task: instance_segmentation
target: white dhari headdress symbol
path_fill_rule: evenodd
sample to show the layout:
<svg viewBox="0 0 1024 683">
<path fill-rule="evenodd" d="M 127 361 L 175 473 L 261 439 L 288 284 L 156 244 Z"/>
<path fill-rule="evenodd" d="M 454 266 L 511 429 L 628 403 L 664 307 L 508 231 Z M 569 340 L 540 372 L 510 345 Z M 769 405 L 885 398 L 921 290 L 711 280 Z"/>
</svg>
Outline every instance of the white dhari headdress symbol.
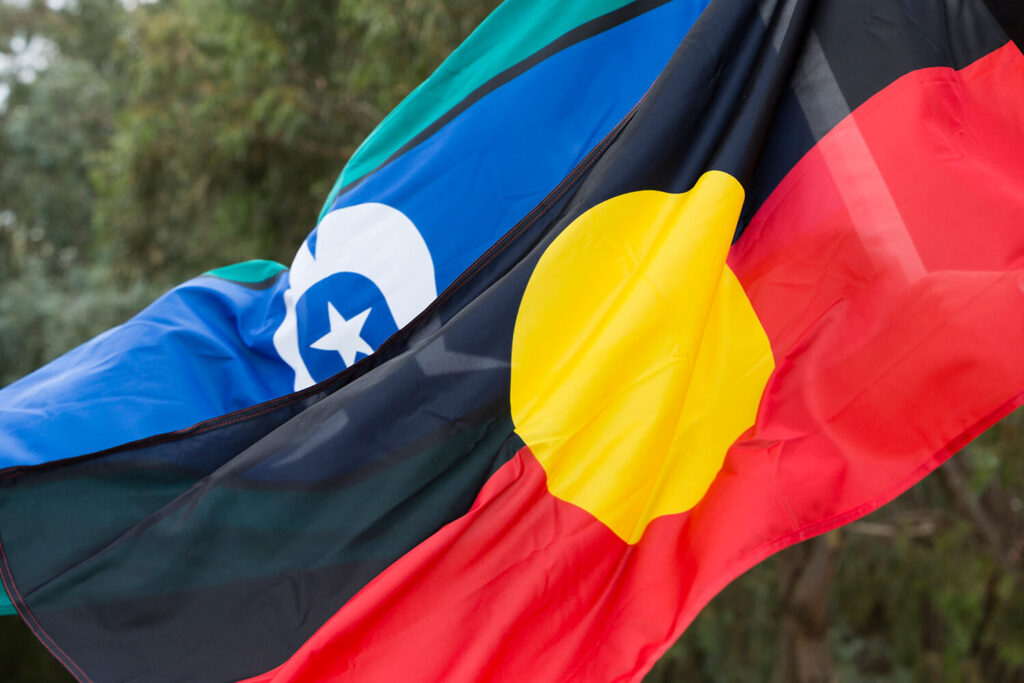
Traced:
<svg viewBox="0 0 1024 683">
<path fill-rule="evenodd" d="M 314 255 L 304 241 L 296 254 L 289 273 L 289 289 L 284 292 L 285 318 L 273 336 L 273 341 L 278 354 L 295 372 L 294 390 L 298 391 L 315 383 L 300 353 L 299 323 L 296 312 L 296 303 L 311 287 L 333 275 L 345 272 L 361 275 L 372 281 L 381 292 L 399 329 L 409 322 L 436 297 L 433 261 L 424 239 L 410 219 L 397 209 L 380 203 L 365 203 L 334 210 L 318 224 Z"/>
</svg>

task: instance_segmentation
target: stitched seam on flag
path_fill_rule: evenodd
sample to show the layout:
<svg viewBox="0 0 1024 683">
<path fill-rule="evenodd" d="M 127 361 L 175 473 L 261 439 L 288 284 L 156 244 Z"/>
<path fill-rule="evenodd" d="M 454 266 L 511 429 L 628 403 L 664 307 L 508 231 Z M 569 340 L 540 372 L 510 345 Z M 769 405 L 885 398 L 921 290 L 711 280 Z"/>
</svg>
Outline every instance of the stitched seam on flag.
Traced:
<svg viewBox="0 0 1024 683">
<path fill-rule="evenodd" d="M 0 560 L 3 564 L 0 568 L 0 580 L 14 599 L 12 603 L 28 624 L 31 630 L 36 634 L 40 641 L 54 657 L 63 663 L 74 676 L 89 683 L 93 683 L 91 679 L 72 658 L 63 651 L 53 638 L 49 635 L 38 621 L 25 601 L 17 587 L 4 548 L 2 537 L 0 537 Z"/>
<path fill-rule="evenodd" d="M 0 482 L 25 472 L 42 471 L 72 463 L 86 461 L 119 452 L 167 443 L 246 421 L 294 404 L 319 392 L 330 390 L 336 383 L 342 383 L 377 356 L 377 352 L 390 347 L 410 334 L 409 330 L 423 319 L 434 312 L 440 305 L 466 284 L 466 280 L 492 261 L 566 193 L 585 171 L 590 169 L 632 119 L 657 83 L 657 78 L 637 102 L 605 137 L 576 167 L 551 193 L 464 272 L 436 299 L 408 324 L 383 342 L 375 352 L 335 375 L 301 391 L 205 421 L 183 429 L 131 442 L 93 453 L 27 466 L 16 466 L 0 472 Z M 238 416 L 227 422 L 220 421 L 232 415 Z M 247 413 L 257 408 L 263 408 L 256 413 Z"/>
<path fill-rule="evenodd" d="M 426 141 L 483 98 L 547 60 L 585 41 L 619 27 L 647 13 L 660 8 L 674 0 L 634 0 L 620 7 L 574 27 L 528 56 L 491 77 L 430 123 L 372 168 L 342 185 L 347 165 L 339 175 L 320 212 L 318 222 L 331 210 L 339 197 L 353 190 L 390 163 Z"/>
<path fill-rule="evenodd" d="M 543 213 L 564 196 L 571 186 L 575 184 L 581 175 L 595 163 L 598 156 L 610 145 L 612 140 L 635 112 L 635 107 L 626 118 L 613 132 L 611 136 L 595 148 L 593 157 L 585 160 L 586 164 L 577 167 L 557 189 L 557 194 L 548 197 L 526 217 L 530 219 L 525 222 L 521 222 L 502 238 L 495 246 L 485 254 L 486 258 L 475 263 L 456 280 L 457 287 L 461 287 L 470 278 L 485 267 L 507 249 L 515 240 L 521 234 L 535 223 Z M 435 303 L 442 303 L 453 295 L 458 288 L 444 291 Z M 432 311 L 427 308 L 417 319 Z"/>
<path fill-rule="evenodd" d="M 132 442 L 94 453 L 27 466 L 15 466 L 0 473 L 0 482 L 15 477 L 23 473 L 45 471 L 73 463 L 83 462 L 115 453 L 167 443 L 248 421 L 294 404 L 320 392 L 328 391 L 338 384 L 343 384 L 353 374 L 364 367 L 367 361 L 377 358 L 380 351 L 391 347 L 409 336 L 410 331 L 462 288 L 475 275 L 505 251 L 552 206 L 558 202 L 595 163 L 630 121 L 647 97 L 646 93 L 613 129 L 550 194 L 465 271 L 425 309 L 404 327 L 383 342 L 375 352 L 335 375 L 304 390 L 194 425 L 184 429 Z"/>
<path fill-rule="evenodd" d="M 342 194 L 346 194 L 396 159 L 422 144 L 482 99 L 547 60 L 566 50 L 621 26 L 667 4 L 673 0 L 635 0 L 624 6 L 577 26 L 534 53 L 489 79 L 410 139 L 373 169 L 338 189 L 325 205 L 321 218 L 328 212 Z"/>
</svg>

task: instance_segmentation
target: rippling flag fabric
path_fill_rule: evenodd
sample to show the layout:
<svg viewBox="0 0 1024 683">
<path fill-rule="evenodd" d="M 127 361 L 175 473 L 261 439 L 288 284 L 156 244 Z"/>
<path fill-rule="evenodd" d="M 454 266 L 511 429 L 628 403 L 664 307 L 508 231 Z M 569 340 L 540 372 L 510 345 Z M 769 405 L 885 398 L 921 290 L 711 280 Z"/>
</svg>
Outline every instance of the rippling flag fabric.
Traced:
<svg viewBox="0 0 1024 683">
<path fill-rule="evenodd" d="M 570 0 L 553 4 L 545 0 L 511 0 L 503 5 L 421 86 L 380 125 L 347 166 L 317 226 L 298 251 L 290 270 L 265 260 L 218 269 L 175 288 L 136 317 L 0 391 L 0 466 L 38 463 L 79 455 L 180 428 L 305 388 L 355 363 L 404 325 L 549 192 L 630 110 L 658 75 L 707 0 Z"/>
<path fill-rule="evenodd" d="M 82 455 L 191 425 L 291 393 L 329 377 L 368 354 L 413 317 L 541 199 L 619 122 L 656 78 L 707 0 L 567 0 L 556 5 L 544 0 L 510 0 L 499 7 L 444 64 L 379 126 L 347 165 L 325 207 L 318 225 L 298 252 L 290 270 L 269 261 L 254 261 L 215 270 L 173 289 L 131 320 L 87 343 L 0 391 L 0 467 L 33 464 Z M 0 595 L 0 613 L 14 612 Z"/>
<path fill-rule="evenodd" d="M 636 681 L 723 585 L 769 554 L 874 510 L 919 480 L 962 445 L 1024 401 L 1024 230 L 1024 12 L 1014 0 L 713 0 L 642 99 L 549 193 L 417 316 L 361 362 L 304 390 L 191 428 L 68 460 L 0 471 L 0 575 L 25 621 L 80 680 L 253 680 Z"/>
</svg>

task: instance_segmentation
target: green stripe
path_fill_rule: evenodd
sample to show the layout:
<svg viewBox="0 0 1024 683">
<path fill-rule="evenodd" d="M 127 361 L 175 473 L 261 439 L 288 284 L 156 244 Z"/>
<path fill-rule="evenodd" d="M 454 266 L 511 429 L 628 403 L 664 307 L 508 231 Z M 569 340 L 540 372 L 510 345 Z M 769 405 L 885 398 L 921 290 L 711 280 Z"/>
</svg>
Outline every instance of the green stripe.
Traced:
<svg viewBox="0 0 1024 683">
<path fill-rule="evenodd" d="M 5 591 L 0 590 L 0 615 L 10 615 L 17 613 Z"/>
<path fill-rule="evenodd" d="M 252 260 L 227 266 L 206 272 L 205 275 L 210 275 L 235 282 L 248 284 L 264 282 L 287 268 L 277 262 L 266 260 Z"/>
<path fill-rule="evenodd" d="M 630 0 L 507 0 L 494 11 L 441 65 L 426 81 L 419 86 L 383 120 L 358 148 L 336 181 L 320 214 L 321 220 L 343 187 L 373 171 L 404 145 L 479 87 L 500 73 L 520 62 L 571 30 L 591 20 L 629 4 Z"/>
</svg>

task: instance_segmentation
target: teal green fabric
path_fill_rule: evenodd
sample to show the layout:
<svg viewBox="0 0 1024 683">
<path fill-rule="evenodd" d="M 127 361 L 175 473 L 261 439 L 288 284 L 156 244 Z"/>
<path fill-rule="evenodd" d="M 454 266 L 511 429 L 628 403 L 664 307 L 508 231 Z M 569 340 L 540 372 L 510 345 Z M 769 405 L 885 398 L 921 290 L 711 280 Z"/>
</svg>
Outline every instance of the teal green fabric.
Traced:
<svg viewBox="0 0 1024 683">
<path fill-rule="evenodd" d="M 571 30 L 595 18 L 629 4 L 630 0 L 507 0 L 494 11 L 441 65 L 436 71 L 383 120 L 354 153 L 334 185 L 320 214 L 321 220 L 343 187 L 376 169 L 400 148 L 479 87 L 501 72 L 520 62 Z"/>
<path fill-rule="evenodd" d="M 0 615 L 9 615 L 17 613 L 5 591 L 0 590 Z"/>
<path fill-rule="evenodd" d="M 258 283 L 269 279 L 287 268 L 283 265 L 273 261 L 265 260 L 250 260 L 209 271 L 205 274 L 240 283 Z"/>
</svg>

